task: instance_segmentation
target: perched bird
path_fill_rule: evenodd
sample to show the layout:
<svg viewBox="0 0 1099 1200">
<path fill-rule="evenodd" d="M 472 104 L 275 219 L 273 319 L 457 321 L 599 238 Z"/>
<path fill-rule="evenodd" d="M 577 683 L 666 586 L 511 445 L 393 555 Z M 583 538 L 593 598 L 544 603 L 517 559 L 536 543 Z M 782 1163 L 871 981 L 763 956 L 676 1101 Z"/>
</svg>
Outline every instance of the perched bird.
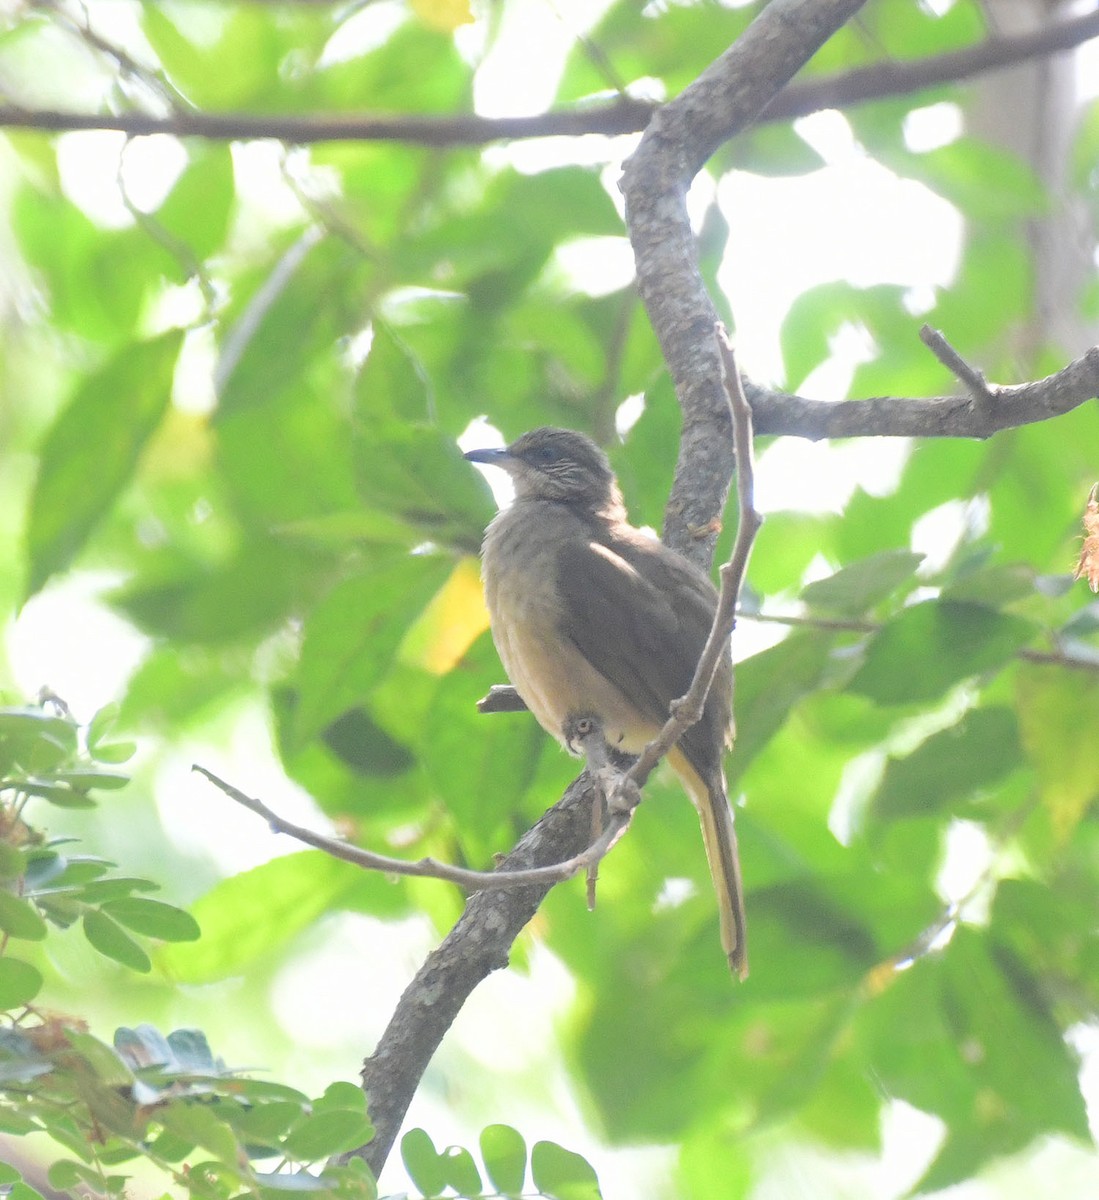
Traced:
<svg viewBox="0 0 1099 1200">
<path fill-rule="evenodd" d="M 567 730 L 581 714 L 597 716 L 610 747 L 637 755 L 667 720 L 672 702 L 687 692 L 713 620 L 718 596 L 710 578 L 677 553 L 630 525 L 619 488 L 605 454 L 586 436 L 566 429 L 542 428 L 524 434 L 506 448 L 469 451 L 467 460 L 503 467 L 514 481 L 515 499 L 488 525 L 483 544 L 482 573 L 494 640 L 512 684 L 543 727 L 569 749 Z M 748 972 L 743 901 L 735 834 L 721 762 L 731 733 L 731 662 L 727 651 L 716 673 L 701 719 L 686 731 L 667 757 L 698 810 L 710 869 L 718 900 L 722 943 L 732 969 L 743 979 Z"/>
</svg>

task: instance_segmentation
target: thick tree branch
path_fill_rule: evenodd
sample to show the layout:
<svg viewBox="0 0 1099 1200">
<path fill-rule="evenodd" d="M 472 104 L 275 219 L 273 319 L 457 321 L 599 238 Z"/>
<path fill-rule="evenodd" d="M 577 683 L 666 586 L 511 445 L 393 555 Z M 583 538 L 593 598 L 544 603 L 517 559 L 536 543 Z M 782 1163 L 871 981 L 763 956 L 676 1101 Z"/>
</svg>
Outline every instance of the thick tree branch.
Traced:
<svg viewBox="0 0 1099 1200">
<path fill-rule="evenodd" d="M 646 101 L 620 97 L 609 103 L 594 103 L 571 109 L 513 118 L 483 118 L 475 115 L 277 114 L 175 112 L 168 114 L 137 113 L 93 114 L 0 105 L 0 128 L 20 128 L 51 132 L 114 130 L 134 137 L 158 133 L 222 140 L 270 138 L 300 145 L 337 140 L 396 141 L 433 146 L 480 145 L 499 140 L 554 136 L 609 135 L 642 132 L 658 106 Z M 1094 11 L 1023 36 L 989 39 L 964 49 L 912 61 L 888 61 L 792 86 L 776 96 L 758 117 L 760 123 L 787 120 L 830 108 L 842 109 L 884 98 L 907 95 L 1073 48 L 1099 35 L 1099 12 Z"/>
<path fill-rule="evenodd" d="M 753 408 L 757 434 L 798 436 L 814 440 L 845 437 L 953 437 L 986 438 L 1002 430 L 1045 420 L 1064 414 L 1099 395 L 1099 347 L 1094 347 L 1056 373 L 1036 381 L 1013 385 L 985 384 L 989 398 L 978 401 L 973 394 L 916 399 L 882 397 L 832 403 L 769 390 L 745 380 L 745 387 Z"/>
<path fill-rule="evenodd" d="M 973 46 L 926 58 L 903 61 L 885 61 L 840 74 L 791 86 L 778 96 L 760 117 L 760 123 L 799 117 L 825 109 L 845 109 L 874 100 L 911 94 L 931 88 L 968 79 L 980 74 L 1012 66 L 1027 60 L 1069 50 L 1099 35 L 1099 11 L 1092 11 L 1073 19 L 1053 22 L 1039 31 L 1014 37 L 991 37 Z"/>
<path fill-rule="evenodd" d="M 593 133 L 612 135 L 637 132 L 646 126 L 655 107 L 647 101 L 618 99 L 570 109 L 526 116 L 489 118 L 471 114 L 309 114 L 176 111 L 166 115 L 141 112 L 102 114 L 23 109 L 10 105 L 0 106 L 0 127 L 33 129 L 45 132 L 105 130 L 140 136 L 155 134 L 223 140 L 277 139 L 297 146 L 336 141 L 389 141 L 437 147 L 489 144 L 493 141 L 555 136 L 577 136 Z"/>
<path fill-rule="evenodd" d="M 634 154 L 626 161 L 621 186 L 626 202 L 626 221 L 635 257 L 639 289 L 674 381 L 684 420 L 675 480 L 665 514 L 664 540 L 700 565 L 709 566 L 717 536 L 716 514 L 722 512 L 734 464 L 729 406 L 721 385 L 721 365 L 712 332 L 719 320 L 698 270 L 696 244 L 684 200 L 693 178 L 721 143 L 748 126 L 817 49 L 861 7 L 862 0 L 772 0 L 737 42 L 682 93 L 655 114 Z"/>
<path fill-rule="evenodd" d="M 476 986 L 494 971 L 507 966 L 510 947 L 536 911 L 552 885 L 548 883 L 512 890 L 485 890 L 471 895 L 461 917 L 439 946 L 433 950 L 405 990 L 373 1054 L 363 1064 L 362 1077 L 375 1134 L 372 1142 L 356 1151 L 378 1175 L 389 1154 L 414 1093 L 440 1042 Z M 581 852 L 591 839 L 590 807 L 600 798 L 592 778 L 585 772 L 570 786 L 562 799 L 527 832 L 500 865 L 500 871 L 528 870 L 567 859 Z"/>
</svg>

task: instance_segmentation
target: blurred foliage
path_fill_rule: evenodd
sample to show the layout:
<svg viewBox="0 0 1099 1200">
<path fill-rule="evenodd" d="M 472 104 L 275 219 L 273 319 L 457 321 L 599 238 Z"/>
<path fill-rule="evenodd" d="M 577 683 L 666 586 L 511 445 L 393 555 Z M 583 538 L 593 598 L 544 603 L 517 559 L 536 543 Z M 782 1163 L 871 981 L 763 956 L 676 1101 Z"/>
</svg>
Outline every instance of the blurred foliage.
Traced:
<svg viewBox="0 0 1099 1200">
<path fill-rule="evenodd" d="M 482 415 L 509 437 L 543 423 L 581 427 L 607 444 L 636 521 L 658 525 L 674 462 L 679 419 L 656 343 L 630 284 L 577 285 L 564 264 L 623 234 L 612 191 L 620 142 L 533 157 L 508 150 L 341 142 L 300 149 L 26 132 L 5 135 L 1 199 L 7 214 L 0 342 L 0 588 L 9 608 L 84 578 L 147 642 L 115 710 L 81 730 L 55 702 L 0 711 L 0 997 L 10 1016 L 0 1044 L 0 1131 L 23 1138 L 45 1126 L 64 1150 L 49 1179 L 61 1191 L 121 1194 L 134 1154 L 158 1154 L 197 1196 L 314 1185 L 351 1198 L 374 1186 L 352 1167 L 316 1183 L 250 1165 L 260 1150 L 298 1170 L 365 1137 L 362 1108 L 346 1084 L 316 1100 L 227 1071 L 193 1036 L 132 1029 L 113 1045 L 36 1005 L 80 993 L 98 1017 L 145 972 L 183 1004 L 187 986 L 262 974 L 294 952 L 294 936 L 336 911 L 395 921 L 425 911 L 441 931 L 458 911 L 450 889 L 372 878 L 308 850 L 212 883 L 187 915 L 54 830 L 125 778 L 117 769 L 136 737 L 166 756 L 248 703 L 266 713 L 284 769 L 348 835 L 380 851 L 488 866 L 559 794 L 574 768 L 526 716 L 478 717 L 473 702 L 500 678 L 472 557 L 494 505 L 455 441 Z M 1099 1016 L 1098 607 L 1067 585 L 1099 434 L 1095 409 L 1084 409 L 980 443 L 917 442 L 886 495 L 857 489 L 842 513 L 775 512 L 762 531 L 751 574 L 752 601 L 776 638 L 737 671 L 738 748 L 730 760 L 750 913 L 753 975 L 741 988 L 728 980 L 693 813 L 662 778 L 603 872 L 600 910 L 588 915 L 578 886 L 556 889 L 535 928 L 576 984 L 558 1050 L 593 1128 L 610 1142 L 676 1144 L 680 1195 L 746 1197 L 793 1144 L 873 1157 L 883 1148 L 883 1113 L 898 1100 L 941 1122 L 941 1137 L 910 1183 L 924 1193 L 963 1181 L 1053 1135 L 1090 1148 L 1076 1035 Z M 24 6 L 2 18 L 0 70 L 19 104 L 120 109 L 174 105 L 258 113 L 469 111 L 479 66 L 508 22 L 462 4 L 131 3 Z M 835 335 L 854 327 L 869 346 L 851 395 L 941 393 L 953 385 L 913 333 L 927 319 L 994 378 L 1038 376 L 1063 360 L 1054 348 L 1024 361 L 1016 334 L 1035 314 L 1025 228 L 1049 203 L 1027 166 L 967 136 L 919 153 L 904 140 L 907 113 L 940 100 L 965 106 L 964 89 L 940 85 L 929 93 L 857 107 L 847 119 L 865 154 L 950 201 L 967 222 L 957 274 L 916 318 L 905 287 L 828 281 L 795 301 L 781 334 L 787 387 L 796 388 L 830 358 Z M 743 29 L 759 5 L 614 2 L 593 11 L 561 70 L 555 100 L 566 105 L 627 86 L 674 95 Z M 412 1130 L 401 1145 L 406 1170 L 422 1193 L 595 1195 L 592 1169 L 567 1151 L 496 1124 L 483 1132 L 480 1159 Z M 957 49 L 985 36 L 983 5 L 875 0 L 808 65 L 809 74 Z M 800 177 L 821 162 L 794 128 L 774 126 L 724 148 L 711 168 Z M 1099 108 L 1085 112 L 1072 153 L 1072 182 L 1091 217 L 1099 216 Z M 79 927 L 95 952 L 78 972 L 45 951 L 50 925 Z M 710 278 L 723 250 L 724 216 L 710 208 L 701 264 Z M 99 834 L 152 809 L 147 793 L 116 810 L 104 794 Z M 615 415 L 628 396 L 644 396 L 642 416 L 618 439 Z M 0 1189 L 30 1200 L 31 1189 L 0 1166 Z M 961 844 L 981 847 L 974 867 L 957 872 Z M 73 1105 L 85 1115 L 66 1130 L 51 1114 Z M 948 531 L 926 558 L 928 522 Z M 1096 309 L 1096 292 L 1065 301 Z M 185 1042 L 204 1060 L 177 1062 Z"/>
</svg>

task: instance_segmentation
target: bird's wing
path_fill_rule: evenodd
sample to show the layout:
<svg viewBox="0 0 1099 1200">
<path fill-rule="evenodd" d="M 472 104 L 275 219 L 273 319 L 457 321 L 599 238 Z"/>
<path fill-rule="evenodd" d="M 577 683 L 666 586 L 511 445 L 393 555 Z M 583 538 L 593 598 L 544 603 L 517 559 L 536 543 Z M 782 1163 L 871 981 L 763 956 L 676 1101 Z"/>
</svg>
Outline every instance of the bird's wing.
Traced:
<svg viewBox="0 0 1099 1200">
<path fill-rule="evenodd" d="M 557 561 L 557 589 L 562 602 L 562 634 L 573 642 L 590 664 L 626 696 L 646 719 L 658 725 L 667 718 L 671 702 L 686 693 L 708 634 L 716 605 L 716 592 L 704 575 L 660 543 L 629 530 L 629 536 L 600 540 L 562 540 Z M 728 688 L 719 684 L 713 693 L 703 720 L 681 740 L 682 749 L 698 770 L 705 772 L 718 764 L 728 721 Z"/>
</svg>

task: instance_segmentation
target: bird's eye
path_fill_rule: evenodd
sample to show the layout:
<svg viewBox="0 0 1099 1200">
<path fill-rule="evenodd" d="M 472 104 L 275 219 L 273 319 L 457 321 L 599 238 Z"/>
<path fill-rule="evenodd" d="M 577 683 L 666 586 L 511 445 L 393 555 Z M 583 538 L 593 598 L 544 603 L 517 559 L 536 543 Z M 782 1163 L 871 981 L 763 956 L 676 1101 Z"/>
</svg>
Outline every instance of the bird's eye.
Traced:
<svg viewBox="0 0 1099 1200">
<path fill-rule="evenodd" d="M 534 447 L 531 452 L 531 456 L 536 463 L 547 464 L 556 460 L 557 456 L 556 450 L 551 445 L 543 444 Z"/>
</svg>

